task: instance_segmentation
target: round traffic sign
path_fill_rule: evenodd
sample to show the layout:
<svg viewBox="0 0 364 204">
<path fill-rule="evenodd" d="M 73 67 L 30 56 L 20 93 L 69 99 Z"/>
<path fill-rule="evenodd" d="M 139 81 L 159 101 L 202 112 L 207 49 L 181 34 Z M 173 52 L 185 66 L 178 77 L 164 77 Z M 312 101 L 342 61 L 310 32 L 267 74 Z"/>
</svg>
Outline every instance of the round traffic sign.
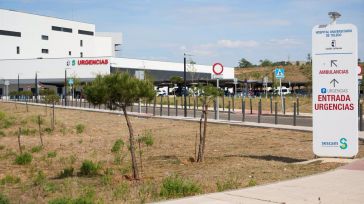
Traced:
<svg viewBox="0 0 364 204">
<path fill-rule="evenodd" d="M 362 71 L 362 69 L 360 65 L 358 65 L 358 75 L 361 75 Z"/>
<path fill-rule="evenodd" d="M 213 69 L 212 69 L 214 73 L 214 74 L 218 75 L 222 74 L 222 73 L 224 69 L 223 65 L 220 63 L 216 63 L 213 65 Z"/>
</svg>

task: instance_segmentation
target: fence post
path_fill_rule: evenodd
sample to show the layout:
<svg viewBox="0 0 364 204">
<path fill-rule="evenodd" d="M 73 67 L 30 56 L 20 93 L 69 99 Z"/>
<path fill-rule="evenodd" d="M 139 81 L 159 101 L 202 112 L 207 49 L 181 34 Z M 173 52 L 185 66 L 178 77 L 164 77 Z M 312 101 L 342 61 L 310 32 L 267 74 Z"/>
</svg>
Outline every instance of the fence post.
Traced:
<svg viewBox="0 0 364 204">
<path fill-rule="evenodd" d="M 286 112 L 286 99 L 287 98 L 283 97 L 283 113 L 285 116 Z"/>
<path fill-rule="evenodd" d="M 232 107 L 234 113 L 235 110 L 235 96 L 233 96 L 232 99 Z"/>
<path fill-rule="evenodd" d="M 191 109 L 191 105 L 190 94 L 188 97 L 188 104 L 189 108 L 187 109 Z"/>
<path fill-rule="evenodd" d="M 222 100 L 223 112 L 225 109 L 224 103 L 225 101 L 225 96 L 223 94 Z"/>
<path fill-rule="evenodd" d="M 149 102 L 147 99 L 145 102 L 145 113 L 148 114 L 148 110 Z"/>
<path fill-rule="evenodd" d="M 163 96 L 161 94 L 160 99 L 160 116 L 162 116 L 162 104 Z"/>
<path fill-rule="evenodd" d="M 293 126 L 296 126 L 296 112 L 297 111 L 296 107 L 297 109 L 296 105 L 297 105 L 295 101 L 294 103 L 294 108 L 293 112 L 294 110 L 293 117 Z"/>
<path fill-rule="evenodd" d="M 359 126 L 359 130 L 362 131 L 363 131 L 363 124 L 362 126 L 363 119 L 363 115 L 362 117 L 363 112 L 362 107 L 363 109 L 362 103 L 360 103 L 359 110 L 359 115 L 360 113 L 359 119 L 359 123 L 360 121 Z"/>
<path fill-rule="evenodd" d="M 170 100 L 168 95 L 167 97 L 167 108 L 168 116 L 170 116 Z"/>
<path fill-rule="evenodd" d="M 178 116 L 178 101 L 176 99 L 175 108 L 176 112 L 176 116 Z"/>
<path fill-rule="evenodd" d="M 270 96 L 270 113 L 272 114 L 273 113 L 273 109 L 272 96 Z"/>
<path fill-rule="evenodd" d="M 155 116 L 156 108 L 156 100 L 157 100 L 155 95 L 154 99 L 153 110 L 153 116 Z"/>
<path fill-rule="evenodd" d="M 299 97 L 296 98 L 297 108 L 297 115 L 299 115 Z"/>
<path fill-rule="evenodd" d="M 275 124 L 278 124 L 278 119 L 277 112 L 277 108 L 278 102 L 275 102 Z"/>
<path fill-rule="evenodd" d="M 214 119 L 217 120 L 217 107 L 216 109 L 217 105 L 217 104 L 215 100 L 213 101 L 214 105 Z"/>
<path fill-rule="evenodd" d="M 196 118 L 196 96 L 194 96 L 194 118 Z"/>
<path fill-rule="evenodd" d="M 231 107 L 230 106 L 231 102 L 229 100 L 228 105 L 228 120 L 230 121 L 231 118 L 230 113 L 230 109 Z"/>
<path fill-rule="evenodd" d="M 252 98 L 248 98 L 250 99 L 250 114 L 253 114 L 252 107 Z"/>
<path fill-rule="evenodd" d="M 242 102 L 242 122 L 246 121 L 245 120 L 245 100 L 243 97 Z"/>
<path fill-rule="evenodd" d="M 261 98 L 258 103 L 258 123 L 262 122 L 261 121 Z"/>
</svg>

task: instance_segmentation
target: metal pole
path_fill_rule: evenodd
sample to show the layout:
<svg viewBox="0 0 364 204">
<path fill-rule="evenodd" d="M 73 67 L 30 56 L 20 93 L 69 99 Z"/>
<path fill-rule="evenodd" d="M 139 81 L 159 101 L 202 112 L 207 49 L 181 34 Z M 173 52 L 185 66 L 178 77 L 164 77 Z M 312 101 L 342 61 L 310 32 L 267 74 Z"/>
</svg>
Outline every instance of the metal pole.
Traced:
<svg viewBox="0 0 364 204">
<path fill-rule="evenodd" d="M 175 115 L 178 116 L 178 101 L 176 99 L 175 108 L 176 112 Z"/>
<path fill-rule="evenodd" d="M 282 106 L 282 112 L 284 108 L 283 105 L 283 100 L 282 87 L 282 82 L 281 84 L 282 79 L 280 77 L 280 91 Z"/>
<path fill-rule="evenodd" d="M 216 118 L 214 119 L 219 120 L 219 96 L 217 96 L 216 99 Z M 217 80 L 217 87 L 219 90 L 219 78 L 215 79 Z"/>
<path fill-rule="evenodd" d="M 277 110 L 278 102 L 275 102 L 275 124 L 279 124 L 278 123 Z"/>
<path fill-rule="evenodd" d="M 228 105 L 228 120 L 230 121 L 231 118 L 230 113 L 230 106 L 231 102 L 229 100 Z"/>
<path fill-rule="evenodd" d="M 20 82 L 19 78 L 19 74 L 18 72 L 18 77 L 17 84 L 18 82 L 17 87 L 18 85 L 17 89 L 17 93 L 18 91 L 16 98 L 19 102 L 20 96 L 19 98 L 20 85 L 19 80 Z"/>
<path fill-rule="evenodd" d="M 245 119 L 245 101 L 243 97 L 242 102 L 242 120 L 244 123 Z"/>
<path fill-rule="evenodd" d="M 252 107 L 252 98 L 249 98 L 250 100 L 249 99 L 250 103 L 250 114 L 253 114 Z"/>
<path fill-rule="evenodd" d="M 261 121 L 261 98 L 258 103 L 258 123 L 262 122 Z"/>
<path fill-rule="evenodd" d="M 67 106 L 67 69 L 65 69 L 65 83 L 64 81 L 65 85 L 65 91 L 63 92 L 65 92 L 64 96 L 65 100 L 65 106 Z"/>
<path fill-rule="evenodd" d="M 138 104 L 138 112 L 141 113 L 141 99 L 139 97 Z"/>
<path fill-rule="evenodd" d="M 194 118 L 196 118 L 196 96 L 194 96 Z"/>
<path fill-rule="evenodd" d="M 297 111 L 296 106 L 297 105 L 295 101 L 294 103 L 294 107 L 293 120 L 293 126 L 296 126 L 296 109 Z"/>
<path fill-rule="evenodd" d="M 286 100 L 285 99 L 287 98 L 283 97 L 283 113 L 285 116 L 286 112 Z"/>
<path fill-rule="evenodd" d="M 167 108 L 168 116 L 170 116 L 170 100 L 168 95 L 167 97 Z"/>
<path fill-rule="evenodd" d="M 296 100 L 297 106 L 297 115 L 299 115 L 299 98 L 297 96 Z"/>
<path fill-rule="evenodd" d="M 163 96 L 161 94 L 160 99 L 160 116 L 162 116 L 162 103 L 163 97 L 162 99 Z"/>
<path fill-rule="evenodd" d="M 235 110 L 235 96 L 233 96 L 232 99 L 232 109 L 234 113 Z"/>
<path fill-rule="evenodd" d="M 36 103 L 38 103 L 38 84 L 37 73 L 36 71 L 35 78 L 35 91 Z"/>
<path fill-rule="evenodd" d="M 270 109 L 271 115 L 273 113 L 273 109 L 272 96 L 270 96 Z"/>
<path fill-rule="evenodd" d="M 363 119 L 363 115 L 362 117 L 363 112 L 362 107 L 363 109 L 362 103 L 360 103 L 359 110 L 360 115 L 359 120 L 360 124 L 359 122 L 359 130 L 362 131 L 363 131 L 363 123 L 362 125 Z"/>
<path fill-rule="evenodd" d="M 153 112 L 153 116 L 155 116 L 156 108 L 156 95 L 154 98 Z"/>
<path fill-rule="evenodd" d="M 224 101 L 225 97 L 225 93 L 222 98 L 222 99 L 223 113 L 225 110 Z"/>
<path fill-rule="evenodd" d="M 184 97 L 184 117 L 187 117 L 187 108 L 186 99 L 187 91 L 186 76 L 186 54 L 184 54 L 184 95 L 183 93 Z"/>
<path fill-rule="evenodd" d="M 217 110 L 216 101 L 213 101 L 214 105 L 214 118 L 216 121 L 217 117 Z"/>
</svg>

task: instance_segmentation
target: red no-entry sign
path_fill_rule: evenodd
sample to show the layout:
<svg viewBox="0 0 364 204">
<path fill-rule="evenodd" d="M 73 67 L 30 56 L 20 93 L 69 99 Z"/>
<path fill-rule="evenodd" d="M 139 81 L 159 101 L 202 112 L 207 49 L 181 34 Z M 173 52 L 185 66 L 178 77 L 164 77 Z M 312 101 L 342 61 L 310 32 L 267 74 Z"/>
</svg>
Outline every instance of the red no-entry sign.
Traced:
<svg viewBox="0 0 364 204">
<path fill-rule="evenodd" d="M 220 63 L 217 63 L 213 64 L 213 65 L 212 69 L 215 75 L 219 75 L 223 73 L 224 68 L 222 64 Z"/>
</svg>

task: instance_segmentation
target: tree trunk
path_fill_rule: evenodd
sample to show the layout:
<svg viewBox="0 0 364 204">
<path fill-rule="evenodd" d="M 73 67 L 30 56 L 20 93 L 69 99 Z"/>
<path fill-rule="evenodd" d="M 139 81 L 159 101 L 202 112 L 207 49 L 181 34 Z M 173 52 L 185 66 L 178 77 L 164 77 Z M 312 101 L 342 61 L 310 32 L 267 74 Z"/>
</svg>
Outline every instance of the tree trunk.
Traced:
<svg viewBox="0 0 364 204">
<path fill-rule="evenodd" d="M 41 117 L 42 116 L 38 115 L 38 119 L 37 123 L 38 121 L 39 131 L 39 135 L 41 143 L 42 148 L 43 146 L 43 142 L 41 128 Z"/>
<path fill-rule="evenodd" d="M 135 180 L 139 180 L 139 176 L 138 167 L 135 154 L 135 146 L 134 141 L 135 143 L 134 136 L 132 125 L 128 117 L 127 111 L 126 110 L 126 106 L 122 106 L 122 110 L 123 110 L 127 125 L 128 126 L 129 134 L 130 150 L 132 163 L 133 177 Z"/>
<path fill-rule="evenodd" d="M 205 107 L 203 104 L 202 108 L 202 112 L 200 120 L 200 135 L 199 148 L 198 153 L 197 162 L 203 162 L 203 147 L 204 135 L 202 126 L 203 124 L 202 122 L 205 117 L 205 113 L 204 108 Z"/>
<path fill-rule="evenodd" d="M 207 130 L 206 132 L 207 126 L 207 118 L 208 110 L 208 106 L 209 105 L 205 104 L 205 108 L 204 121 L 203 139 L 202 152 L 202 161 L 204 160 L 204 156 L 205 146 L 206 140 Z"/>
</svg>

